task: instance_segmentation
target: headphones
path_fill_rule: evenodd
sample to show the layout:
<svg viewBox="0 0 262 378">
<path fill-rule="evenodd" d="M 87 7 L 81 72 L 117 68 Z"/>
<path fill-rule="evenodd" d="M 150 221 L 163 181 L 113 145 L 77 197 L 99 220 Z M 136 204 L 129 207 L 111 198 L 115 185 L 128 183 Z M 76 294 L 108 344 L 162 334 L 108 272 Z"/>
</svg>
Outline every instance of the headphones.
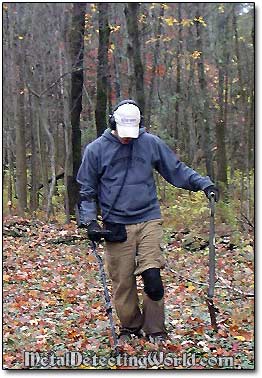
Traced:
<svg viewBox="0 0 262 378">
<path fill-rule="evenodd" d="M 109 115 L 109 125 L 112 130 L 116 130 L 116 124 L 115 120 L 114 115 L 113 115 L 116 110 L 121 106 L 125 104 L 132 104 L 136 106 L 140 111 L 140 120 L 139 127 L 142 128 L 144 127 L 144 118 L 138 105 L 134 100 L 127 99 L 122 101 L 114 107 L 113 112 L 113 113 Z"/>
</svg>

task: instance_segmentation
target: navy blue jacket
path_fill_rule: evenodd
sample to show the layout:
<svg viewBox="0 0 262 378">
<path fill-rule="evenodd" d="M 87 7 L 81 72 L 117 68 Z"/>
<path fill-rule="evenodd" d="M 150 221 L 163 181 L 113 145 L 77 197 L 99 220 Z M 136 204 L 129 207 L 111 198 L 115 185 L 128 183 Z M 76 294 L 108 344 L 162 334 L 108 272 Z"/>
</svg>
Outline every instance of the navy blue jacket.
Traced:
<svg viewBox="0 0 262 378">
<path fill-rule="evenodd" d="M 158 137 L 140 129 L 139 137 L 132 140 L 128 145 L 123 144 L 107 128 L 103 135 L 88 145 L 85 149 L 81 165 L 78 172 L 77 179 L 81 186 L 80 193 L 82 199 L 79 210 L 80 222 L 84 224 L 97 218 L 97 202 L 101 208 L 102 218 L 109 222 L 117 223 L 132 224 L 161 218 L 160 207 L 158 202 L 154 177 L 154 169 L 160 173 L 168 182 L 177 187 L 193 191 L 202 190 L 213 184 L 209 177 L 203 177 L 183 163 L 179 161 L 175 153 Z"/>
</svg>

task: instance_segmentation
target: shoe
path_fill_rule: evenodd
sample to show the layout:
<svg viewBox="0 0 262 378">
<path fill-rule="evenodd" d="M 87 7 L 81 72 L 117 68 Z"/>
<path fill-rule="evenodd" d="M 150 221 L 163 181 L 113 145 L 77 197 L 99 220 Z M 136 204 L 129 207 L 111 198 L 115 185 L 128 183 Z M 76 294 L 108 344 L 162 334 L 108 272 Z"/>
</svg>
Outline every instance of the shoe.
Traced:
<svg viewBox="0 0 262 378">
<path fill-rule="evenodd" d="M 147 340 L 152 343 L 157 344 L 162 344 L 166 342 L 167 340 L 167 334 L 163 332 L 159 332 L 157 333 L 153 333 L 146 336 Z"/>
<path fill-rule="evenodd" d="M 129 342 L 130 341 L 135 337 L 140 338 L 144 336 L 141 330 L 137 329 L 122 328 L 118 337 L 119 343 L 119 345 L 122 345 Z"/>
</svg>

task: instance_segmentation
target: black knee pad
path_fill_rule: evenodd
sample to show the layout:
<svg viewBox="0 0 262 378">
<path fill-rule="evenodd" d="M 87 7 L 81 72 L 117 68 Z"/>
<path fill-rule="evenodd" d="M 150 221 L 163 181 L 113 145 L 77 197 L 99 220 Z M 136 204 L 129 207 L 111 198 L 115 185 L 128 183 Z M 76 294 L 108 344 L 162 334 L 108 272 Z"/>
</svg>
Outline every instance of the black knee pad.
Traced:
<svg viewBox="0 0 262 378">
<path fill-rule="evenodd" d="M 153 301 L 157 301 L 163 298 L 164 293 L 164 289 L 162 281 L 160 274 L 160 269 L 158 268 L 150 268 L 141 273 L 143 279 L 144 285 L 144 289 L 145 293 L 150 297 L 148 298 L 152 299 Z"/>
</svg>

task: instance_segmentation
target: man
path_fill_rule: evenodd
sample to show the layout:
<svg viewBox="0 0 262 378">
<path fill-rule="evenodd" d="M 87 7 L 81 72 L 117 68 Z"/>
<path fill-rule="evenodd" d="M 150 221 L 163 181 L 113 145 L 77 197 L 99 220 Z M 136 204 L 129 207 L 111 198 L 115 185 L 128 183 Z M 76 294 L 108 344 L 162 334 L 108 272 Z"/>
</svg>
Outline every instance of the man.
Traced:
<svg viewBox="0 0 262 378">
<path fill-rule="evenodd" d="M 109 119 L 110 128 L 105 131 L 103 135 L 88 145 L 85 150 L 82 162 L 76 179 L 81 185 L 80 195 L 81 199 L 79 206 L 80 224 L 87 228 L 90 240 L 99 241 L 104 233 L 104 229 L 109 230 L 106 238 L 106 251 L 105 255 L 108 272 L 112 281 L 115 307 L 121 324 L 120 331 L 120 343 L 125 342 L 134 335 L 139 336 L 142 329 L 150 341 L 155 342 L 163 340 L 167 335 L 164 319 L 164 289 L 160 273 L 160 269 L 164 268 L 164 259 L 161 253 L 160 244 L 162 236 L 162 223 L 160 210 L 153 173 L 154 169 L 160 173 L 167 181 L 177 187 L 193 191 L 203 190 L 208 197 L 212 191 L 215 195 L 215 200 L 218 200 L 218 190 L 208 177 L 203 177 L 180 161 L 170 148 L 158 137 L 146 132 L 143 123 L 143 117 L 137 104 L 131 100 L 124 100 L 117 105 Z M 142 312 L 140 310 L 136 282 L 137 275 L 141 275 L 144 284 Z M 103 222 L 103 229 L 97 221 L 97 201 L 101 210 Z"/>
</svg>

